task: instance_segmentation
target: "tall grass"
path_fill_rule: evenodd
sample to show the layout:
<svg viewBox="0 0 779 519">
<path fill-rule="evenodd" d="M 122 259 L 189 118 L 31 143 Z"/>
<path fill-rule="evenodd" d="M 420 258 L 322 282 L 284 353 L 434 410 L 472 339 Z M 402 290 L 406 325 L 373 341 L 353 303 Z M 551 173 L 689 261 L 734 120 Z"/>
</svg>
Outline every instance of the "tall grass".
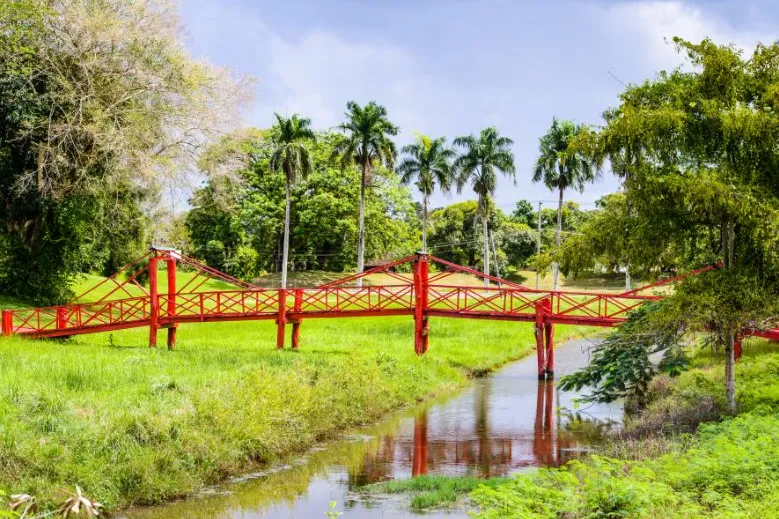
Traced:
<svg viewBox="0 0 779 519">
<path fill-rule="evenodd" d="M 33 493 L 44 506 L 60 501 L 59 489 L 79 487 L 112 510 L 134 504 L 151 504 L 185 494 L 266 461 L 301 449 L 348 428 L 372 422 L 391 411 L 460 387 L 475 373 L 484 372 L 533 351 L 532 328 L 524 323 L 431 319 L 431 347 L 428 354 L 419 358 L 413 352 L 413 324 L 410 318 L 363 318 L 343 320 L 308 320 L 303 323 L 301 351 L 275 351 L 275 326 L 270 322 L 210 323 L 181 326 L 177 351 L 148 350 L 148 329 L 76 337 L 67 341 L 38 341 L 13 338 L 0 340 L 0 488 L 15 493 Z M 573 331 L 560 326 L 558 338 Z"/>
<path fill-rule="evenodd" d="M 689 430 L 702 422 L 721 418 L 723 385 L 721 358 L 706 351 L 699 352 L 694 361 L 695 368 L 673 380 L 662 380 L 654 386 L 653 399 L 646 412 L 629 423 L 629 434 L 669 432 L 671 437 L 636 440 L 632 437 L 616 442 L 608 457 L 594 456 L 582 462 L 575 461 L 560 469 L 541 469 L 537 473 L 519 476 L 494 488 L 478 487 L 470 496 L 480 510 L 476 517 L 483 519 L 512 518 L 644 518 L 729 518 L 776 517 L 779 505 L 779 355 L 776 344 L 752 340 L 747 345 L 745 355 L 737 365 L 737 401 L 742 415 L 719 422 L 699 425 L 694 435 L 672 436 L 680 431 Z"/>
</svg>

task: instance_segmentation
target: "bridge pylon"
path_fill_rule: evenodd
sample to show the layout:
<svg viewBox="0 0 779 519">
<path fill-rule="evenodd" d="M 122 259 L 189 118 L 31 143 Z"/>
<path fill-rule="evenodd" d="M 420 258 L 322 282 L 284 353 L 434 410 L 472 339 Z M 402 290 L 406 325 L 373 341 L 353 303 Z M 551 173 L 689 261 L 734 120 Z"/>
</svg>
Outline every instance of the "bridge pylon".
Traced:
<svg viewBox="0 0 779 519">
<path fill-rule="evenodd" d="M 552 305 L 549 297 L 536 301 L 535 306 L 535 331 L 537 352 L 538 368 L 538 376 L 539 380 L 554 379 L 554 324 L 549 320 L 552 313 Z"/>
</svg>

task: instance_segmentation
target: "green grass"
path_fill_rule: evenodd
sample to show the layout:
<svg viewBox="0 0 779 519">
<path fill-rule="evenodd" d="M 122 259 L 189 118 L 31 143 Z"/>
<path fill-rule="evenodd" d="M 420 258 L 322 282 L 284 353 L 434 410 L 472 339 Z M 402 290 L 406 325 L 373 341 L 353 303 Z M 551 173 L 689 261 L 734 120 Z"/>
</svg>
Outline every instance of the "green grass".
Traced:
<svg viewBox="0 0 779 519">
<path fill-rule="evenodd" d="M 392 411 L 461 387 L 475 374 L 480 374 L 533 351 L 532 327 L 526 323 L 492 322 L 432 318 L 430 352 L 421 358 L 414 354 L 411 318 L 309 319 L 302 324 L 301 351 L 275 351 L 275 327 L 272 321 L 181 325 L 177 351 L 148 350 L 148 330 L 143 328 L 114 333 L 79 336 L 67 341 L 40 341 L 11 338 L 0 340 L 0 490 L 34 494 L 45 507 L 61 500 L 61 489 L 79 487 L 112 510 L 135 504 L 151 504 L 182 495 L 262 463 L 302 449 L 351 427 L 372 423 Z M 559 327 L 559 339 L 582 331 Z"/>
<path fill-rule="evenodd" d="M 775 343 L 754 340 L 747 343 L 744 356 L 737 366 L 737 399 L 741 415 L 718 422 L 700 425 L 696 433 L 653 443 L 657 448 L 655 454 L 638 452 L 635 448 L 613 450 L 620 455 L 609 457 L 594 456 L 582 462 L 575 461 L 560 469 L 542 469 L 535 473 L 518 476 L 494 488 L 478 487 L 470 496 L 480 512 L 475 516 L 482 519 L 513 518 L 694 518 L 730 518 L 775 517 L 779 504 L 779 354 Z M 721 357 L 702 350 L 694 359 L 694 368 L 673 381 L 661 380 L 654 384 L 654 398 L 647 411 L 630 426 L 652 431 L 647 422 L 666 424 L 668 428 L 659 430 L 672 433 L 705 417 L 713 417 L 711 409 L 722 411 L 723 386 Z"/>
<path fill-rule="evenodd" d="M 393 480 L 365 486 L 360 491 L 369 494 L 407 494 L 410 498 L 410 507 L 415 510 L 425 510 L 434 508 L 449 507 L 456 505 L 458 501 L 478 487 L 482 485 L 492 488 L 507 481 L 507 478 L 492 478 L 487 480 L 475 477 L 428 476 L 426 475 L 413 478 Z"/>
</svg>

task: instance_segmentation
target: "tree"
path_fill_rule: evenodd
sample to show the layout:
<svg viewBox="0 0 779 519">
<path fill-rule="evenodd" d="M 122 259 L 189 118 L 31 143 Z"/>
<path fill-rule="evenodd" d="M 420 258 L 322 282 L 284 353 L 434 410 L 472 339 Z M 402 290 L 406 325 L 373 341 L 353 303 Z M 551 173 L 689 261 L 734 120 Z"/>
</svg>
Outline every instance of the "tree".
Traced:
<svg viewBox="0 0 779 519">
<path fill-rule="evenodd" d="M 193 254 L 201 258 L 208 240 L 215 239 L 225 243 L 226 265 L 234 265 L 239 246 L 249 246 L 258 253 L 257 269 L 281 272 L 285 208 L 285 177 L 283 172 L 272 172 L 270 166 L 272 134 L 270 130 L 241 130 L 226 136 L 203 155 L 210 172 L 207 188 L 212 191 L 208 197 L 196 197 L 191 201 Z M 308 145 L 312 170 L 305 179 L 301 178 L 290 190 L 289 270 L 323 270 L 339 272 L 356 267 L 360 186 L 360 172 L 352 167 L 344 169 L 331 159 L 334 145 L 343 137 L 338 133 L 321 132 Z M 365 200 L 366 248 L 380 258 L 405 254 L 417 247 L 420 221 L 408 187 L 402 185 L 398 176 L 379 170 Z M 232 233 L 234 227 L 243 232 L 242 240 L 236 240 Z"/>
<path fill-rule="evenodd" d="M 628 87 L 620 96 L 620 105 L 607 113 L 606 124 L 598 134 L 594 148 L 633 153 L 630 160 L 621 160 L 630 210 L 630 235 L 640 232 L 663 245 L 654 247 L 658 255 L 672 251 L 679 270 L 696 268 L 718 260 L 722 268 L 685 279 L 664 302 L 658 321 L 672 324 L 671 328 L 704 334 L 725 356 L 725 396 L 730 413 L 736 410 L 734 349 L 737 335 L 744 330 L 758 330 L 776 326 L 779 294 L 779 259 L 775 252 L 779 243 L 779 180 L 776 174 L 779 158 L 779 44 L 758 45 L 748 57 L 732 46 L 718 46 L 708 39 L 696 44 L 675 37 L 674 44 L 687 58 L 687 67 L 659 74 L 655 80 Z"/>
<path fill-rule="evenodd" d="M 495 127 L 490 127 L 481 131 L 478 137 L 473 135 L 458 137 L 453 143 L 464 151 L 455 161 L 456 181 L 459 192 L 468 182 L 478 196 L 478 212 L 482 222 L 483 238 L 483 271 L 485 275 L 490 275 L 489 260 L 489 219 L 491 200 L 497 185 L 497 172 L 515 179 L 514 155 L 510 149 L 513 143 L 511 139 L 501 136 Z M 485 286 L 489 287 L 489 281 L 485 278 Z"/>
<path fill-rule="evenodd" d="M 287 274 L 289 251 L 290 213 L 291 198 L 290 194 L 291 186 L 299 179 L 305 179 L 311 170 L 311 156 L 305 142 L 315 140 L 315 136 L 310 127 L 310 119 L 300 117 L 295 113 L 289 118 L 284 118 L 275 113 L 277 121 L 272 143 L 273 149 L 269 164 L 271 172 L 283 171 L 285 178 L 285 209 L 281 288 L 285 289 L 287 285 Z"/>
<path fill-rule="evenodd" d="M 364 267 L 365 243 L 365 197 L 375 165 L 383 165 L 389 169 L 393 168 L 397 153 L 395 145 L 391 138 L 398 134 L 398 127 L 388 121 L 386 107 L 371 101 L 363 107 L 353 101 L 347 102 L 346 122 L 337 126 L 344 134 L 344 138 L 336 142 L 332 155 L 341 159 L 342 168 L 354 163 L 361 170 L 360 187 L 359 237 L 357 260 L 357 272 L 362 274 Z M 357 281 L 358 287 L 362 287 L 362 277 Z"/>
<path fill-rule="evenodd" d="M 529 201 L 522 199 L 516 203 L 515 209 L 512 213 L 512 218 L 519 223 L 521 223 L 531 227 L 535 225 L 536 223 L 537 214 Z"/>
<path fill-rule="evenodd" d="M 434 191 L 436 185 L 445 192 L 450 190 L 453 182 L 452 161 L 455 156 L 455 152 L 446 146 L 445 138 L 432 139 L 424 135 L 418 137 L 415 143 L 402 147 L 402 153 L 406 155 L 400 163 L 398 169 L 401 174 L 401 179 L 404 184 L 408 184 L 415 178 L 417 179 L 416 186 L 423 195 L 422 214 L 422 252 L 427 253 L 427 236 L 428 228 L 427 223 L 429 198 Z"/>
<path fill-rule="evenodd" d="M 559 191 L 556 244 L 559 248 L 561 241 L 564 193 L 566 189 L 573 188 L 582 193 L 585 183 L 594 180 L 594 170 L 591 160 L 580 151 L 570 147 L 571 140 L 584 128 L 568 120 L 559 121 L 555 117 L 547 133 L 539 139 L 539 148 L 540 154 L 536 162 L 533 174 L 533 182 L 542 182 L 551 190 Z M 559 267 L 556 261 L 553 265 L 553 290 L 557 290 L 559 279 Z"/>
<path fill-rule="evenodd" d="M 180 41 L 177 12 L 164 0 L 86 2 L 73 0 L 8 0 L 0 3 L 0 217 L 6 223 L 0 232 L 0 286 L 5 292 L 40 302 L 61 302 L 69 297 L 68 283 L 76 273 L 91 269 L 98 270 L 130 253 L 125 245 L 144 237 L 147 228 L 121 243 L 105 233 L 117 228 L 108 220 L 118 215 L 129 216 L 158 193 L 161 179 L 173 179 L 194 162 L 203 145 L 231 122 L 241 89 L 225 73 L 189 56 Z M 119 242 L 124 252 L 105 252 Z M 97 258 L 105 258 L 103 265 L 95 264 Z"/>
</svg>

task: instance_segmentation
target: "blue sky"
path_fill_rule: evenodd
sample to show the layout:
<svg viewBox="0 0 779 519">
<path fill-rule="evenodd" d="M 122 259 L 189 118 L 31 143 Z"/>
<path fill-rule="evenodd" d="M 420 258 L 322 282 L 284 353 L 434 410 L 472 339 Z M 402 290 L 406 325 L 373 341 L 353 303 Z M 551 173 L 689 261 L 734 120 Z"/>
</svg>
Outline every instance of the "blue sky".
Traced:
<svg viewBox="0 0 779 519">
<path fill-rule="evenodd" d="M 677 35 L 698 41 L 704 37 L 749 48 L 757 41 L 771 42 L 779 37 L 779 5 L 764 0 L 691 2 L 661 1 L 481 1 L 395 0 L 372 1 L 323 0 L 317 1 L 181 0 L 190 52 L 214 63 L 257 78 L 255 99 L 243 109 L 245 125 L 270 126 L 274 112 L 308 115 L 316 128 L 326 129 L 341 121 L 346 100 L 384 103 L 392 120 L 401 127 L 399 146 L 411 140 L 415 131 L 449 138 L 478 131 L 491 124 L 515 141 L 517 184 L 502 178 L 496 194 L 497 205 L 509 211 L 520 198 L 554 200 L 553 194 L 530 180 L 539 138 L 555 116 L 591 124 L 600 124 L 602 110 L 615 104 L 623 83 L 640 82 L 681 63 L 677 53 L 664 39 Z M 572 192 L 567 197 L 588 204 L 619 186 L 609 173 L 582 194 Z M 437 205 L 474 196 L 468 189 L 459 195 L 433 197 Z"/>
</svg>

